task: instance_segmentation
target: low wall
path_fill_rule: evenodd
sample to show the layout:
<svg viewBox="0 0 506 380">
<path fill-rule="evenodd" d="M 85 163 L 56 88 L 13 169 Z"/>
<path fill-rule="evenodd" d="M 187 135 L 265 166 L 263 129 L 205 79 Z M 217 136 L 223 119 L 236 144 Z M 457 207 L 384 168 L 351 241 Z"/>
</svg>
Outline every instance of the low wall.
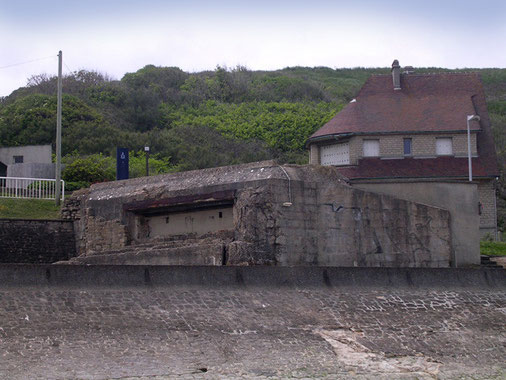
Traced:
<svg viewBox="0 0 506 380">
<path fill-rule="evenodd" d="M 0 219 L 0 263 L 51 263 L 62 260 L 67 260 L 76 254 L 73 224 L 71 221 L 52 220 L 38 220 Z"/>
<path fill-rule="evenodd" d="M 271 288 L 284 287 L 351 287 L 355 288 L 370 287 L 376 288 L 383 287 L 399 288 L 404 287 L 450 288 L 455 287 L 494 287 L 506 288 L 506 278 L 504 269 L 436 268 L 348 268 L 326 267 L 280 267 L 258 266 L 246 267 L 170 266 L 102 265 L 68 265 L 64 264 L 48 265 L 12 265 L 0 265 L 0 283 L 2 287 L 30 286 L 87 287 L 190 286 L 202 286 L 208 288 L 231 287 L 253 287 L 258 286 Z"/>
</svg>

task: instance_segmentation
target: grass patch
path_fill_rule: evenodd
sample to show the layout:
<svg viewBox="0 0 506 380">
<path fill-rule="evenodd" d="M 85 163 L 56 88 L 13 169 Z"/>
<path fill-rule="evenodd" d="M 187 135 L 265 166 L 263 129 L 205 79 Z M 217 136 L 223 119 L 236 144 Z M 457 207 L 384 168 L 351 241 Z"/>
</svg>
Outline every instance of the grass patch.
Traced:
<svg viewBox="0 0 506 380">
<path fill-rule="evenodd" d="M 60 219 L 60 207 L 55 206 L 55 202 L 51 200 L 25 199 L 20 199 L 0 198 L 0 218 L 27 219 Z"/>
<path fill-rule="evenodd" d="M 480 252 L 482 255 L 495 256 L 506 256 L 506 242 L 481 241 L 480 244 Z"/>
</svg>

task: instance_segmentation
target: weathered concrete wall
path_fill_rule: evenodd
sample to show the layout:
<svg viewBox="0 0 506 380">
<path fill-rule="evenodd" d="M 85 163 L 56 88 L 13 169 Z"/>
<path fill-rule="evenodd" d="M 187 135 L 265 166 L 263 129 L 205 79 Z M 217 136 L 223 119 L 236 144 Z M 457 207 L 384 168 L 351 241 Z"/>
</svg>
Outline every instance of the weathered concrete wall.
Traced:
<svg viewBox="0 0 506 380">
<path fill-rule="evenodd" d="M 448 266 L 451 237 L 449 231 L 449 215 L 447 211 L 368 192 L 358 190 L 332 183 L 317 183 L 292 181 L 292 206 L 286 207 L 281 205 L 286 199 L 286 182 L 271 181 L 267 186 L 245 190 L 249 195 L 240 194 L 235 207 L 239 216 L 236 241 L 232 243 L 228 252 L 232 263 L 250 262 L 261 248 L 264 252 L 264 260 L 282 265 L 382 266 Z M 287 171 L 295 179 L 297 174 L 288 166 Z M 254 230 L 246 226 L 258 226 Z"/>
<path fill-rule="evenodd" d="M 75 228 L 80 256 L 77 262 L 118 263 L 119 256 L 122 263 L 154 263 L 146 257 L 156 257 L 157 264 L 193 264 L 236 265 L 252 264 L 283 265 L 383 266 L 404 266 L 443 267 L 449 265 L 451 241 L 449 229 L 449 213 L 444 210 L 386 196 L 366 192 L 349 187 L 335 169 L 330 167 L 290 166 L 281 167 L 271 162 L 258 163 L 94 185 L 87 193 L 79 194 L 81 210 L 68 211 L 76 204 L 68 206 L 64 213 L 78 218 Z M 198 245 L 195 234 L 184 235 L 179 238 L 149 240 L 143 232 L 147 215 L 181 211 L 181 207 L 194 208 L 222 202 L 233 204 L 233 229 L 205 234 L 206 244 L 210 244 L 213 260 L 204 262 L 202 250 L 196 250 L 193 260 L 190 252 L 183 253 L 185 240 L 190 245 Z M 218 258 L 219 246 L 223 246 L 223 259 Z M 155 248 L 148 252 L 149 245 Z"/>
<path fill-rule="evenodd" d="M 75 246 L 73 228 L 73 223 L 69 221 L 45 220 L 0 219 L 0 263 L 51 263 L 62 260 L 67 260 L 75 256 L 76 251 Z"/>
<path fill-rule="evenodd" d="M 433 267 L 448 266 L 451 246 L 451 237 L 449 229 L 449 212 L 443 209 L 428 207 L 419 203 L 407 202 L 396 198 L 348 188 L 342 190 L 337 197 L 331 186 L 327 186 L 322 192 L 320 200 L 321 204 L 319 231 L 325 237 L 319 239 L 321 256 L 325 251 L 327 260 L 321 263 L 325 264 L 336 256 L 340 257 L 339 265 L 380 266 L 412 266 Z M 352 262 L 346 252 L 354 249 L 358 253 Z"/>
<path fill-rule="evenodd" d="M 391 195 L 401 198 L 447 209 L 452 216 L 450 224 L 452 243 L 452 260 L 454 265 L 479 265 L 480 261 L 479 240 L 479 216 L 478 205 L 479 201 L 476 184 L 435 182 L 374 183 L 356 183 L 352 186 L 363 189 Z"/>
</svg>

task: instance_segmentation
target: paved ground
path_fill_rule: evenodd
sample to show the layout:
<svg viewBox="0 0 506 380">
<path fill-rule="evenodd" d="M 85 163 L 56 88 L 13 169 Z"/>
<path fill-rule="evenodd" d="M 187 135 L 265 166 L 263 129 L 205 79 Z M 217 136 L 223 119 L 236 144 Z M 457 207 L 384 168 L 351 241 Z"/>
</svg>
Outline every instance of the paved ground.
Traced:
<svg viewBox="0 0 506 380">
<path fill-rule="evenodd" d="M 324 287 L 316 288 L 216 288 L 171 286 L 162 288 L 119 288 L 106 290 L 99 288 L 48 288 L 20 287 L 0 290 L 0 379 L 170 379 L 273 378 L 434 379 L 502 379 L 506 378 L 506 293 L 499 289 L 477 290 L 379 289 L 370 287 L 361 289 Z"/>
</svg>

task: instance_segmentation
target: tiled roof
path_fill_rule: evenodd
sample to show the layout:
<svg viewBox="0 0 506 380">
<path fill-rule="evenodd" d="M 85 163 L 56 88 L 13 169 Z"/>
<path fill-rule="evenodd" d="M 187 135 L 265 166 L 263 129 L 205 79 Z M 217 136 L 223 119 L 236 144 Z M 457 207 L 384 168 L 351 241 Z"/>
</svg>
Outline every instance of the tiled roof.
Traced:
<svg viewBox="0 0 506 380">
<path fill-rule="evenodd" d="M 495 148 L 490 127 L 490 121 L 486 107 L 485 96 L 480 77 L 477 73 L 443 73 L 441 74 L 401 74 L 401 90 L 394 90 L 391 75 L 374 75 L 367 80 L 354 101 L 349 103 L 344 109 L 309 138 L 308 143 L 342 134 L 424 133 L 462 131 L 466 130 L 466 115 L 479 114 L 481 121 L 471 121 L 471 130 L 478 130 L 477 141 L 480 162 L 488 176 L 498 176 Z"/>
<path fill-rule="evenodd" d="M 396 159 L 362 158 L 359 162 L 357 166 L 341 167 L 338 168 L 339 172 L 349 179 L 373 179 L 396 178 L 419 178 L 462 177 L 467 178 L 468 174 L 468 162 L 467 158 L 457 158 L 447 156 L 428 159 L 416 159 L 412 158 Z M 472 158 L 472 165 L 473 177 L 491 177 L 481 158 Z"/>
<path fill-rule="evenodd" d="M 375 75 L 370 77 L 360 91 L 355 101 L 350 103 L 332 119 L 309 138 L 348 133 L 387 133 L 411 131 L 415 132 L 460 131 L 466 129 L 466 116 L 476 114 L 471 97 L 477 94 L 481 87 L 481 83 L 477 74 L 436 74 L 428 75 L 402 74 L 401 79 L 401 90 L 394 91 L 391 75 Z M 477 122 L 473 122 L 472 128 L 477 129 L 481 128 Z"/>
</svg>

